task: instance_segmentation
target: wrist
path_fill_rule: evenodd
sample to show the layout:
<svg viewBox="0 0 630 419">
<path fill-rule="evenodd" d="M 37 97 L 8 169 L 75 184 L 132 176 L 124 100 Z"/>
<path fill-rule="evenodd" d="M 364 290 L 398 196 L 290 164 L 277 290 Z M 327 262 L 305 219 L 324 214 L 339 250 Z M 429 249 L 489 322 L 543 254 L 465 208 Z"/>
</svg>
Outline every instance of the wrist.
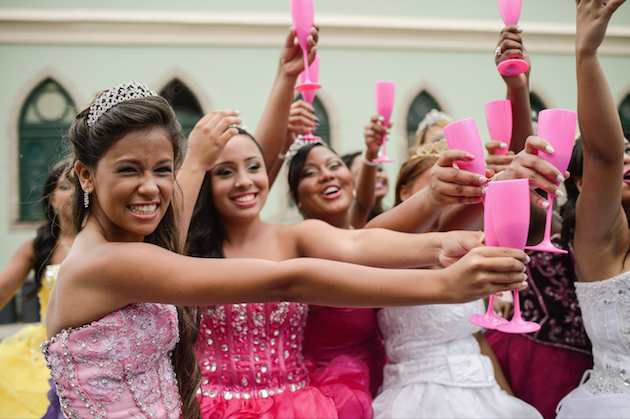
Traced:
<svg viewBox="0 0 630 419">
<path fill-rule="evenodd" d="M 505 170 L 495 173 L 488 181 L 488 183 L 490 182 L 499 180 L 499 177 L 506 172 L 505 171 Z"/>
<path fill-rule="evenodd" d="M 372 161 L 377 157 L 377 154 L 373 153 L 366 149 L 361 153 L 363 163 L 368 166 L 372 167 L 376 167 L 380 163 Z"/>
</svg>

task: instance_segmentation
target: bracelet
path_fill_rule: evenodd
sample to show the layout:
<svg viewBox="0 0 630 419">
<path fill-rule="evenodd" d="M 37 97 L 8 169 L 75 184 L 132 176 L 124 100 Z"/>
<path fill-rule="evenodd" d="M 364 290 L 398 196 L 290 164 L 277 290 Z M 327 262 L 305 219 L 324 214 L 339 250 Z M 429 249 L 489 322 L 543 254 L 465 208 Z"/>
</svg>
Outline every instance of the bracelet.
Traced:
<svg viewBox="0 0 630 419">
<path fill-rule="evenodd" d="M 375 167 L 379 165 L 378 164 L 380 163 L 367 160 L 366 155 L 366 151 L 368 150 L 364 150 L 361 155 L 363 163 L 371 167 Z"/>
<path fill-rule="evenodd" d="M 495 173 L 488 181 L 488 183 L 493 181 L 497 181 L 499 176 L 505 172 L 505 170 Z"/>
</svg>

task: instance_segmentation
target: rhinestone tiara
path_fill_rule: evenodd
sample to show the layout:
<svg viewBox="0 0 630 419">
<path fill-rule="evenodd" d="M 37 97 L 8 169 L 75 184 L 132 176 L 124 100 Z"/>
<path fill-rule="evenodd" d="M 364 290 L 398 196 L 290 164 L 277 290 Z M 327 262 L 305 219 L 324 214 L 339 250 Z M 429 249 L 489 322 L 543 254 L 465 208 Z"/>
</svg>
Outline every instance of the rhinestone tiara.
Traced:
<svg viewBox="0 0 630 419">
<path fill-rule="evenodd" d="M 310 144 L 319 144 L 328 147 L 326 143 L 320 139 L 314 140 L 305 140 L 300 137 L 298 137 L 291 145 L 285 155 L 279 159 L 290 161 L 298 153 L 300 149 Z"/>
<path fill-rule="evenodd" d="M 454 122 L 452 118 L 446 114 L 436 109 L 433 109 L 425 115 L 424 119 L 420 122 L 418 127 L 416 131 L 416 135 L 418 135 L 424 130 L 431 126 L 436 124 L 441 121 Z"/>
<path fill-rule="evenodd" d="M 88 116 L 87 125 L 91 127 L 96 123 L 100 116 L 116 105 L 125 101 L 147 97 L 158 96 L 155 92 L 151 90 L 145 85 L 133 81 L 129 83 L 125 82 L 111 88 L 101 94 L 90 108 Z"/>
</svg>

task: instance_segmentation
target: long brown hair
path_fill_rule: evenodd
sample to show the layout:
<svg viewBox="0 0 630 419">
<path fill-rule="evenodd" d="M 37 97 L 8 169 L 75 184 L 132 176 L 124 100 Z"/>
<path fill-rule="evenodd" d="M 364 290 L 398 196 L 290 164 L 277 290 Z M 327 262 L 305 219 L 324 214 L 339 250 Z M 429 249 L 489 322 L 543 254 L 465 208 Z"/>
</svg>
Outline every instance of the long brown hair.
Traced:
<svg viewBox="0 0 630 419">
<path fill-rule="evenodd" d="M 175 169 L 181 167 L 183 137 L 181 127 L 170 104 L 163 97 L 147 97 L 125 101 L 114 106 L 101 115 L 93 126 L 88 126 L 89 107 L 78 114 L 69 131 L 69 139 L 73 156 L 73 162 L 79 161 L 87 167 L 95 168 L 102 155 L 117 141 L 131 131 L 153 127 L 159 127 L 165 130 L 173 146 Z M 198 326 L 199 322 L 198 311 L 195 307 L 177 307 L 179 323 L 180 337 L 172 356 L 183 406 L 183 418 L 201 418 L 200 409 L 195 393 L 201 383 L 201 374 L 194 350 L 194 346 L 198 338 Z M 170 204 L 165 215 L 153 233 L 145 237 L 144 241 L 175 252 L 180 252 L 178 214 L 179 208 L 176 201 L 177 193 L 173 193 Z M 82 229 L 82 223 L 89 210 L 84 207 L 83 194 L 78 177 L 75 173 L 71 177 L 75 188 L 73 200 L 73 225 L 77 233 Z"/>
<path fill-rule="evenodd" d="M 417 180 L 425 171 L 430 169 L 437 161 L 439 157 L 432 156 L 413 158 L 405 162 L 400 169 L 396 185 L 395 207 L 402 202 L 401 197 L 401 189 L 403 185 L 408 186 Z"/>
</svg>

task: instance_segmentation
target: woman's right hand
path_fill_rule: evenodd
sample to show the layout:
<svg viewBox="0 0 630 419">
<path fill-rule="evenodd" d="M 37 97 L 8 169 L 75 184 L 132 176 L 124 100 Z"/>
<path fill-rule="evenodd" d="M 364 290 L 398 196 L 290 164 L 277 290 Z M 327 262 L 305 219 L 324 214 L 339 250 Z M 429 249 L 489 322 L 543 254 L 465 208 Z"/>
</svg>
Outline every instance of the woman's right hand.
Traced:
<svg viewBox="0 0 630 419">
<path fill-rule="evenodd" d="M 304 133 L 312 132 L 316 130 L 318 123 L 318 119 L 315 115 L 313 106 L 304 100 L 300 99 L 292 103 L 291 105 L 287 129 L 287 135 L 291 141 L 290 144 L 296 139 L 299 134 Z"/>
<path fill-rule="evenodd" d="M 514 156 L 513 160 L 504 172 L 500 174 L 497 180 L 522 179 L 528 179 L 530 184 L 530 200 L 539 207 L 546 209 L 549 205 L 548 201 L 534 190 L 539 188 L 556 197 L 562 197 L 563 193 L 558 186 L 569 176 L 567 171 L 564 175 L 549 162 L 539 156 L 538 153 L 552 154 L 554 150 L 547 141 L 539 137 L 533 136 L 529 136 L 526 141 L 524 150 Z"/>
<path fill-rule="evenodd" d="M 391 120 L 386 128 L 382 123 L 384 118 L 378 115 L 373 115 L 368 123 L 364 126 L 364 137 L 366 145 L 366 159 L 370 161 L 377 158 L 378 154 L 383 142 L 383 136 L 390 133 L 390 130 L 394 123 Z"/>
<path fill-rule="evenodd" d="M 486 168 L 492 170 L 496 173 L 503 171 L 505 171 L 514 158 L 515 154 L 513 151 L 509 150 L 506 155 L 502 155 L 496 154 L 496 150 L 500 148 L 505 148 L 507 144 L 497 141 L 489 141 L 485 143 L 485 147 L 488 152 L 488 154 L 485 159 L 486 163 Z"/>
<path fill-rule="evenodd" d="M 497 66 L 503 61 L 514 58 L 523 60 L 527 62 L 529 66 L 528 70 L 524 73 L 513 76 L 502 76 L 508 88 L 519 88 L 528 85 L 529 76 L 531 68 L 531 62 L 528 54 L 523 44 L 521 35 L 522 29 L 517 26 L 506 26 L 501 32 L 500 37 L 495 52 L 495 63 Z"/>
<path fill-rule="evenodd" d="M 516 249 L 497 247 L 481 246 L 471 250 L 457 262 L 447 268 L 443 269 L 444 278 L 442 291 L 448 300 L 454 303 L 462 303 L 484 298 L 498 292 L 510 290 L 523 290 L 527 285 L 527 276 L 525 272 L 525 264 L 530 261 L 529 257 L 525 252 Z"/>
<path fill-rule="evenodd" d="M 185 166 L 199 168 L 205 172 L 211 170 L 216 160 L 225 146 L 228 140 L 238 134 L 237 128 L 228 128 L 232 125 L 238 125 L 242 123 L 238 117 L 239 111 L 226 109 L 214 111 L 206 115 L 199 120 L 190 134 L 188 140 L 188 147 L 185 159 Z"/>
</svg>

